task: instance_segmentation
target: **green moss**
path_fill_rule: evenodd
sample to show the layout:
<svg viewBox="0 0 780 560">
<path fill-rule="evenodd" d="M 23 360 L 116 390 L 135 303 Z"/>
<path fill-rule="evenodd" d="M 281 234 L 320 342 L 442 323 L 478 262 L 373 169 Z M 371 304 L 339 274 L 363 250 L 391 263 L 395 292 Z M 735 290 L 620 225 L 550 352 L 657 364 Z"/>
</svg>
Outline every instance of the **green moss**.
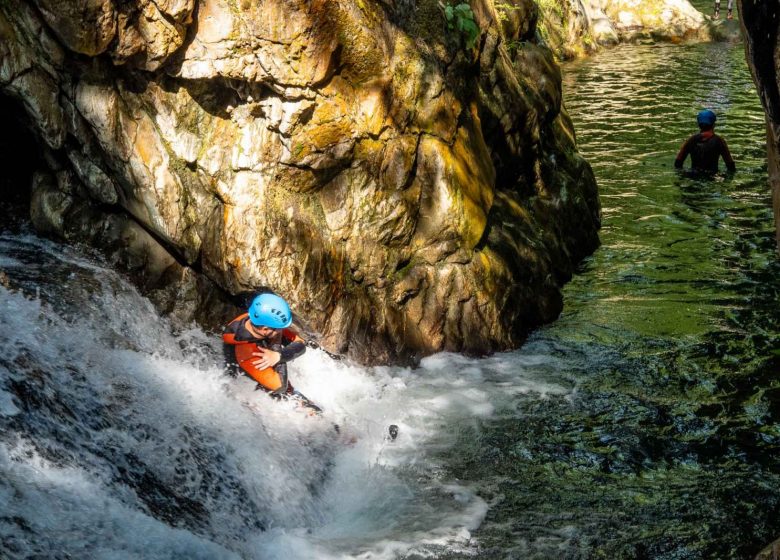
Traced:
<svg viewBox="0 0 780 560">
<path fill-rule="evenodd" d="M 537 5 L 540 9 L 542 14 L 548 18 L 553 17 L 561 24 L 566 24 L 566 14 L 561 0 L 536 0 Z"/>
<path fill-rule="evenodd" d="M 509 15 L 512 11 L 516 11 L 520 9 L 520 7 L 511 4 L 498 2 L 494 4 L 498 17 L 499 21 L 503 21 L 508 19 Z"/>
<path fill-rule="evenodd" d="M 315 230 L 322 231 L 327 231 L 328 228 L 325 216 L 325 212 L 322 206 L 316 191 L 301 193 L 286 190 L 278 187 L 267 189 L 265 196 L 265 202 L 268 206 L 268 210 L 279 215 L 284 215 L 291 206 L 299 210 L 299 217 L 310 223 Z"/>
<path fill-rule="evenodd" d="M 416 267 L 418 263 L 415 259 L 409 259 L 404 265 L 402 260 L 398 263 L 403 265 L 400 268 L 396 269 L 391 276 L 391 281 L 396 282 L 402 279 L 411 272 L 412 269 Z"/>
<path fill-rule="evenodd" d="M 411 29 L 411 36 L 437 41 L 444 39 L 444 32 L 446 28 L 446 22 L 438 0 L 422 0 L 416 4 L 414 17 L 410 23 Z"/>
</svg>

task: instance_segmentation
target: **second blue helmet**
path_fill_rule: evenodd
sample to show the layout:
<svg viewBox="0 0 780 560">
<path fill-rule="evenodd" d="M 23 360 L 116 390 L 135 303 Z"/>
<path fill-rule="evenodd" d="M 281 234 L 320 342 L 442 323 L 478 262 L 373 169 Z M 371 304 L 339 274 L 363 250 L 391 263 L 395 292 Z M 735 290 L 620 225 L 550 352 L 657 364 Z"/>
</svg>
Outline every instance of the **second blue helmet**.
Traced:
<svg viewBox="0 0 780 560">
<path fill-rule="evenodd" d="M 249 307 L 248 311 L 249 319 L 253 326 L 259 327 L 263 326 L 275 329 L 281 329 L 289 327 L 292 322 L 292 314 L 289 306 L 283 298 L 274 294 L 267 293 L 256 296 Z"/>
<path fill-rule="evenodd" d="M 715 113 L 708 109 L 706 109 L 699 112 L 697 116 L 697 122 L 699 125 L 710 126 L 714 125 L 717 118 Z"/>
</svg>

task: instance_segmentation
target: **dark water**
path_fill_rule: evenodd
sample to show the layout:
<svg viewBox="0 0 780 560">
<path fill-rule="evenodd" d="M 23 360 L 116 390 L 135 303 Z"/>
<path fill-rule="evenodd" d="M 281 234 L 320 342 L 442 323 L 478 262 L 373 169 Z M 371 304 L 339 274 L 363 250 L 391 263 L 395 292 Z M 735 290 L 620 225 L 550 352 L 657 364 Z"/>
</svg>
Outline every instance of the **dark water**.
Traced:
<svg viewBox="0 0 780 560">
<path fill-rule="evenodd" d="M 477 536 L 483 557 L 518 558 L 652 558 L 674 559 L 749 558 L 780 533 L 780 314 L 780 265 L 776 259 L 765 163 L 764 118 L 739 44 L 720 43 L 677 46 L 625 46 L 565 67 L 565 101 L 577 128 L 580 150 L 592 164 L 599 183 L 604 216 L 601 247 L 566 288 L 564 313 L 556 323 L 538 332 L 518 354 L 552 356 L 558 363 L 527 364 L 519 373 L 570 388 L 565 396 L 526 395 L 463 438 L 460 457 L 451 466 L 452 474 L 476 483 L 491 507 Z M 728 142 L 739 169 L 736 176 L 697 181 L 679 176 L 671 164 L 682 141 L 695 130 L 695 114 L 706 106 L 718 114 L 717 130 Z"/>
</svg>

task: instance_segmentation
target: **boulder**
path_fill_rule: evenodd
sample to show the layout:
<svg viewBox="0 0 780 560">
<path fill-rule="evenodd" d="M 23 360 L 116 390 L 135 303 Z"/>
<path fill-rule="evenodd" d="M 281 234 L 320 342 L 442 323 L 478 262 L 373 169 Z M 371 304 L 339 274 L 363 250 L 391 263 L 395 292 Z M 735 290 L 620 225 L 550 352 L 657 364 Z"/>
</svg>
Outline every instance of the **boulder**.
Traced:
<svg viewBox="0 0 780 560">
<path fill-rule="evenodd" d="M 287 297 L 302 328 L 328 350 L 367 363 L 406 362 L 440 350 L 482 353 L 519 346 L 530 329 L 557 316 L 562 304 L 560 288 L 580 260 L 596 247 L 600 213 L 595 181 L 589 165 L 577 154 L 572 125 L 561 103 L 561 73 L 550 50 L 536 37 L 538 8 L 531 0 L 471 2 L 479 34 L 472 49 L 458 30 L 449 28 L 439 2 L 339 0 L 245 2 L 241 0 L 92 0 L 36 1 L 37 10 L 22 0 L 0 2 L 0 93 L 23 100 L 27 125 L 35 132 L 50 168 L 35 176 L 31 214 L 41 232 L 99 245 L 132 275 L 162 309 L 215 326 L 231 318 L 225 307 L 231 295 L 266 287 Z"/>
</svg>

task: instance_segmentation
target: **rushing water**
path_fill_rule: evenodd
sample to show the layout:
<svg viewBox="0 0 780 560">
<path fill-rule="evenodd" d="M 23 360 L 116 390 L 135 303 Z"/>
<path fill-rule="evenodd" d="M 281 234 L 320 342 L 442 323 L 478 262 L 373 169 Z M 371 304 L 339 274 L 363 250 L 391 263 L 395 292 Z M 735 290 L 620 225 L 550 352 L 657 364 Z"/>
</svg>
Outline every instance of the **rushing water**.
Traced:
<svg viewBox="0 0 780 560">
<path fill-rule="evenodd" d="M 0 556 L 12 558 L 423 558 L 746 558 L 780 533 L 780 436 L 779 267 L 774 255 L 763 146 L 763 119 L 739 44 L 698 45 L 621 47 L 566 68 L 565 99 L 577 126 L 580 147 L 598 176 L 604 210 L 603 245 L 567 287 L 565 311 L 559 321 L 537 332 L 522 349 L 477 361 L 447 354 L 427 358 L 419 369 L 350 367 L 311 349 L 290 368 L 296 386 L 327 409 L 324 419 L 313 418 L 253 391 L 249 381 L 227 379 L 221 371 L 219 338 L 168 323 L 119 275 L 88 251 L 66 248 L 19 230 L 0 232 L 0 264 L 11 288 L 0 286 Z M 736 176 L 701 182 L 677 176 L 670 163 L 702 105 L 715 109 L 740 171 Z M 400 425 L 399 439 L 391 443 L 385 436 L 388 423 Z"/>
</svg>

